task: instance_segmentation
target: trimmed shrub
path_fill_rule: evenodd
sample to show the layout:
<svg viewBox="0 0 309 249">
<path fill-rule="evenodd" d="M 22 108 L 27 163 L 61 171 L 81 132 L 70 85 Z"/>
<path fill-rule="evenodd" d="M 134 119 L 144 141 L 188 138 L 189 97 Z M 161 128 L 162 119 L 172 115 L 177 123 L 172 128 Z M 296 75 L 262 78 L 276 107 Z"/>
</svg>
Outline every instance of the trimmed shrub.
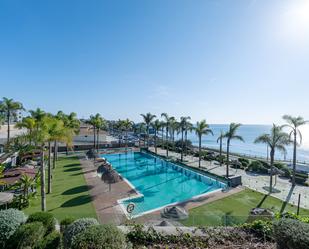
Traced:
<svg viewBox="0 0 309 249">
<path fill-rule="evenodd" d="M 260 238 L 268 240 L 272 240 L 274 231 L 273 230 L 273 225 L 271 221 L 261 220 L 256 220 L 251 223 L 247 223 L 241 226 L 244 228 L 255 235 L 256 236 Z"/>
<path fill-rule="evenodd" d="M 63 232 L 64 232 L 64 231 L 66 228 L 67 227 L 75 221 L 76 219 L 72 217 L 68 217 L 64 218 L 62 221 L 61 219 L 60 226 L 60 231 Z"/>
<path fill-rule="evenodd" d="M 250 163 L 250 161 L 248 159 L 244 158 L 238 158 L 238 160 L 241 164 L 243 169 L 244 168 L 247 168 Z"/>
<path fill-rule="evenodd" d="M 309 224 L 301 222 L 297 220 L 291 219 L 282 219 L 274 223 L 274 234 L 278 249 L 305 249 L 309 248 Z"/>
<path fill-rule="evenodd" d="M 49 234 L 45 237 L 41 243 L 40 248 L 41 249 L 61 249 L 62 247 L 62 240 L 60 232 L 54 231 L 53 232 Z"/>
<path fill-rule="evenodd" d="M 66 247 L 70 247 L 76 236 L 80 233 L 84 231 L 89 227 L 95 225 L 99 225 L 98 221 L 96 219 L 92 218 L 83 218 L 75 221 L 65 229 L 64 234 L 64 244 Z"/>
<path fill-rule="evenodd" d="M 55 230 L 56 221 L 54 217 L 51 213 L 45 212 L 38 212 L 31 214 L 28 218 L 27 223 L 38 222 L 42 222 L 46 230 L 46 234 L 48 234 Z"/>
<path fill-rule="evenodd" d="M 98 226 L 93 226 L 89 228 L 83 232 L 77 235 L 71 247 L 73 249 L 126 249 L 126 238 L 124 234 L 116 227 L 111 225 L 100 225 Z"/>
<path fill-rule="evenodd" d="M 262 160 L 258 160 L 263 166 L 264 167 L 267 169 L 270 169 L 270 164 L 266 161 Z"/>
<path fill-rule="evenodd" d="M 260 173 L 268 173 L 268 169 L 265 167 L 263 165 L 260 161 L 252 161 L 249 165 L 247 169 L 250 171 Z"/>
<path fill-rule="evenodd" d="M 15 209 L 6 209 L 8 210 L 4 210 L 0 211 L 0 248 L 5 248 L 5 245 L 9 238 L 13 235 L 20 225 L 26 222 L 26 217 L 23 212 Z"/>
<path fill-rule="evenodd" d="M 46 230 L 41 222 L 32 222 L 34 223 L 30 223 L 21 225 L 10 239 L 8 244 L 10 249 L 24 249 L 35 248 L 39 247 L 42 240 L 44 236 Z"/>
</svg>

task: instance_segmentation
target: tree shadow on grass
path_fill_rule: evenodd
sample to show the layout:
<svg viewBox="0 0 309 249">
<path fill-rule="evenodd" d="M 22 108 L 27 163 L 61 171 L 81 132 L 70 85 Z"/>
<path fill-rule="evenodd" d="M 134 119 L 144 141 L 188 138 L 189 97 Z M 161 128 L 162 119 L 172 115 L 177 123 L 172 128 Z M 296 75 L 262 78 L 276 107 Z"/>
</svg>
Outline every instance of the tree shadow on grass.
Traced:
<svg viewBox="0 0 309 249">
<path fill-rule="evenodd" d="M 82 186 L 78 186 L 67 190 L 62 193 L 62 195 L 71 195 L 80 193 L 88 191 L 91 187 L 86 185 L 80 185 Z"/>
<path fill-rule="evenodd" d="M 76 167 L 74 168 L 69 168 L 64 170 L 64 172 L 67 172 L 78 171 L 82 169 L 80 167 Z"/>
<path fill-rule="evenodd" d="M 294 190 L 295 186 L 291 186 L 291 187 L 285 201 L 283 202 L 280 212 L 281 215 L 283 213 L 286 207 L 290 200 Z"/>
<path fill-rule="evenodd" d="M 91 196 L 87 195 L 81 195 L 83 196 L 79 196 L 71 199 L 65 202 L 60 206 L 62 207 L 71 207 L 83 205 L 92 201 L 92 200 Z"/>
<path fill-rule="evenodd" d="M 62 166 L 65 168 L 67 168 L 79 166 L 81 165 L 77 163 L 71 163 L 73 164 L 69 164 Z"/>
<path fill-rule="evenodd" d="M 269 195 L 267 194 L 265 194 L 261 201 L 260 201 L 256 207 L 256 208 L 260 208 L 263 204 Z"/>
</svg>

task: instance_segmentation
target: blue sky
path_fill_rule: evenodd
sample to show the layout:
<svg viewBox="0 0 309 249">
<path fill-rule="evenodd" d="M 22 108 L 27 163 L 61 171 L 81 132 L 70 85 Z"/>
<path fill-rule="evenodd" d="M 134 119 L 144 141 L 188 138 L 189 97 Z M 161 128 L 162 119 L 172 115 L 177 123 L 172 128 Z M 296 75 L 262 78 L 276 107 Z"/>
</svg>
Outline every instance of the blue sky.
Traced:
<svg viewBox="0 0 309 249">
<path fill-rule="evenodd" d="M 98 112 L 108 119 L 128 118 L 138 121 L 140 113 L 151 112 L 158 115 L 164 111 L 176 117 L 191 115 L 193 121 L 206 118 L 209 123 L 226 123 L 234 121 L 245 123 L 266 123 L 279 122 L 282 115 L 286 113 L 303 116 L 309 120 L 309 14 L 309 5 L 307 0 L 193 0 L 154 0 L 124 1 L 30 0 L 1 0 L 0 5 L 0 96 L 10 97 L 23 102 L 27 110 L 39 107 L 51 112 L 62 110 L 66 112 L 75 111 L 82 117 Z"/>
</svg>

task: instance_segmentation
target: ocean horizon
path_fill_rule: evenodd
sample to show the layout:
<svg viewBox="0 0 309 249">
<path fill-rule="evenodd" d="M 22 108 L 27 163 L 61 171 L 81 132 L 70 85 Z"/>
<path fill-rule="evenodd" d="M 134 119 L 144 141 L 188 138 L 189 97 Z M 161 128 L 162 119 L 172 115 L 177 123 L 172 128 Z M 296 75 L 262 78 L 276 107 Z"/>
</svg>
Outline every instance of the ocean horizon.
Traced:
<svg viewBox="0 0 309 249">
<path fill-rule="evenodd" d="M 236 153 L 252 156 L 267 157 L 267 146 L 264 144 L 255 144 L 254 141 L 257 137 L 264 133 L 269 133 L 272 126 L 270 125 L 261 125 L 247 124 L 241 126 L 238 131 L 238 134 L 244 138 L 245 142 L 243 142 L 236 140 L 232 140 L 230 147 L 230 151 Z M 227 124 L 210 124 L 210 127 L 214 133 L 213 137 L 211 134 L 206 136 L 202 136 L 202 146 L 214 149 L 219 149 L 219 143 L 216 142 L 221 132 L 226 132 L 230 126 Z M 300 162 L 309 162 L 309 149 L 307 146 L 307 142 L 306 138 L 303 133 L 303 144 L 298 147 L 297 154 L 297 160 Z M 292 160 L 293 156 L 293 147 L 290 145 L 286 147 L 287 151 L 286 155 L 285 155 L 279 151 L 276 151 L 275 156 L 276 159 L 285 160 Z M 188 139 L 191 140 L 193 145 L 198 145 L 198 138 L 194 132 L 188 132 Z M 223 150 L 226 151 L 226 140 L 223 140 Z M 175 139 L 181 139 L 181 134 L 178 134 Z M 307 129 L 303 129 L 304 133 L 306 133 Z"/>
</svg>

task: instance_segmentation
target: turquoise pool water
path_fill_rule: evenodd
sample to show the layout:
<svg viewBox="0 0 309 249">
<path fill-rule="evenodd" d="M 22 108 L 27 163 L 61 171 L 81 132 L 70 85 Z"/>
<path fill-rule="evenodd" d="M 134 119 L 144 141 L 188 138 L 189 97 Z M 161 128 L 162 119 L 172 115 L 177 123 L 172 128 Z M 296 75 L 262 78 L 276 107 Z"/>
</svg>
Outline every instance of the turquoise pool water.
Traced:
<svg viewBox="0 0 309 249">
<path fill-rule="evenodd" d="M 131 202 L 135 204 L 135 208 L 132 214 L 135 216 L 163 207 L 167 205 L 191 199 L 192 197 L 208 193 L 226 187 L 225 184 L 212 178 L 202 175 L 175 164 L 171 163 L 147 153 L 141 152 L 128 152 L 130 153 L 116 154 L 109 154 L 103 155 L 111 164 L 114 169 L 123 177 L 127 179 L 142 196 L 137 197 L 132 195 L 129 199 L 120 200 L 120 201 L 124 208 Z"/>
</svg>

